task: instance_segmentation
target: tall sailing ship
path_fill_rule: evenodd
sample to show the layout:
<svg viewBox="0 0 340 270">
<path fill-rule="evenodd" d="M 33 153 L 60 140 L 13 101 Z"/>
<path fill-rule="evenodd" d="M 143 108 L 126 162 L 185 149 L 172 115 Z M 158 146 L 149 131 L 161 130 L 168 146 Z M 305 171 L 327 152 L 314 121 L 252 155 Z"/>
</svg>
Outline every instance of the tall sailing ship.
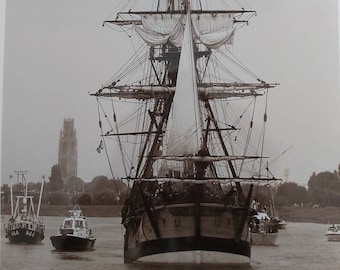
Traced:
<svg viewBox="0 0 340 270">
<path fill-rule="evenodd" d="M 267 90 L 276 86 L 260 79 L 242 64 L 231 52 L 235 31 L 248 24 L 249 19 L 255 15 L 255 11 L 225 6 L 228 1 L 178 0 L 149 1 L 154 4 L 147 11 L 147 3 L 136 12 L 124 1 L 126 11 L 119 11 L 115 19 L 105 21 L 104 25 L 120 28 L 131 40 L 137 38 L 140 43 L 134 43 L 134 52 L 129 62 L 93 95 L 97 100 L 101 140 L 97 150 L 105 149 L 107 155 L 111 160 L 108 139 L 115 141 L 120 149 L 126 175 L 122 180 L 128 182 L 131 188 L 122 211 L 122 223 L 125 227 L 124 244 L 124 262 L 177 263 L 205 263 L 220 264 L 249 263 L 251 255 L 249 221 L 253 214 L 250 206 L 254 182 L 273 179 L 263 157 L 265 128 L 267 120 Z M 261 126 L 258 130 L 255 123 Z"/>
</svg>

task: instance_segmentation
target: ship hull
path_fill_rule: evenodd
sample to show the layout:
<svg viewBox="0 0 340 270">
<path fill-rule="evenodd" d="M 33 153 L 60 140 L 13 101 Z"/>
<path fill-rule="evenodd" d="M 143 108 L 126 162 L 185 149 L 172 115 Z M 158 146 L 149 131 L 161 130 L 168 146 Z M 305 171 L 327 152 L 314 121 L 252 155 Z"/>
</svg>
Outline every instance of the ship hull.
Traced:
<svg viewBox="0 0 340 270">
<path fill-rule="evenodd" d="M 95 238 L 87 238 L 79 237 L 72 235 L 56 235 L 50 237 L 51 242 L 54 248 L 58 251 L 81 251 L 94 250 Z"/>
<path fill-rule="evenodd" d="M 146 213 L 142 218 L 138 226 L 135 222 L 126 228 L 124 254 L 125 262 L 163 263 L 176 264 L 250 264 L 250 259 L 251 251 L 248 222 L 247 217 L 247 211 L 227 208 L 223 205 L 206 203 L 195 209 L 194 204 L 185 204 L 161 206 L 156 210 L 155 218 L 152 223 Z M 154 230 L 157 226 L 158 237 Z"/>
<path fill-rule="evenodd" d="M 232 239 L 228 239 L 209 237 L 182 237 L 176 238 L 159 239 L 150 241 L 146 241 L 133 248 L 126 250 L 125 255 L 125 261 L 130 262 L 165 263 L 196 264 L 206 263 L 217 264 L 248 264 L 250 261 L 250 244 L 246 241 L 237 241 Z"/>
<path fill-rule="evenodd" d="M 41 244 L 41 243 L 44 238 L 44 234 L 41 232 L 36 231 L 24 228 L 18 228 L 20 229 L 16 229 L 8 231 L 6 236 L 9 240 L 10 245 L 11 244 Z"/>
</svg>

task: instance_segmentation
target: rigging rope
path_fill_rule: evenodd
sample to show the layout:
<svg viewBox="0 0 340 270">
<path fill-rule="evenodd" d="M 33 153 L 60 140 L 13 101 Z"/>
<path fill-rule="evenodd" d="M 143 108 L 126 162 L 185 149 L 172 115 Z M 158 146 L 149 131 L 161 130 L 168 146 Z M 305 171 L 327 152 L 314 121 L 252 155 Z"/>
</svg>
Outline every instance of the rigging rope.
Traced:
<svg viewBox="0 0 340 270">
<path fill-rule="evenodd" d="M 253 128 L 254 117 L 255 113 L 256 101 L 257 100 L 255 96 L 254 100 L 253 109 L 248 131 L 247 135 L 246 142 L 244 149 L 243 155 L 245 156 L 248 150 L 249 142 L 250 144 L 250 139 L 252 134 Z M 239 174 L 241 173 L 243 165 L 244 165 L 244 159 L 241 163 Z"/>
<path fill-rule="evenodd" d="M 137 66 L 147 58 L 147 53 L 142 54 L 140 58 L 139 58 L 135 56 L 145 51 L 144 50 L 145 46 L 139 46 L 141 47 L 137 50 L 139 51 L 135 51 L 135 54 L 131 56 L 129 60 L 120 68 L 118 72 L 111 77 L 104 85 L 107 86 L 109 86 L 113 83 L 111 82 L 117 82 L 119 81 L 126 76 L 136 69 L 136 65 Z"/>
<path fill-rule="evenodd" d="M 232 63 L 239 68 L 248 74 L 255 79 L 261 81 L 255 73 L 254 73 L 242 63 L 241 62 L 235 55 L 234 56 L 230 50 L 228 50 L 229 54 L 233 57 L 228 56 L 226 53 L 221 50 L 217 50 L 218 52 L 226 58 Z"/>
<path fill-rule="evenodd" d="M 266 125 L 267 119 L 267 115 L 268 99 L 269 92 L 267 89 L 266 94 L 265 108 L 264 117 L 264 123 L 263 132 L 262 143 L 261 152 L 261 156 L 263 156 L 264 148 L 265 132 Z M 262 168 L 262 162 L 260 162 L 259 173 L 260 175 Z"/>
<path fill-rule="evenodd" d="M 117 135 L 119 147 L 121 151 L 122 158 L 124 170 L 125 171 L 125 175 L 127 175 L 127 171 L 124 159 L 122 146 L 119 133 L 117 122 L 116 115 L 114 107 L 113 99 L 111 96 L 111 104 L 112 108 L 113 122 L 114 120 Z M 110 91 L 111 92 L 112 92 L 111 88 Z"/>
<path fill-rule="evenodd" d="M 97 109 L 99 121 L 99 125 L 101 133 L 102 141 L 104 145 L 104 148 L 108 162 L 112 178 L 113 179 L 115 188 L 118 195 L 119 196 L 120 194 L 116 181 L 114 177 L 113 170 L 110 159 L 107 149 L 105 138 L 103 131 L 101 117 L 100 111 L 99 100 L 97 96 Z M 105 117 L 107 117 L 106 114 Z"/>
</svg>

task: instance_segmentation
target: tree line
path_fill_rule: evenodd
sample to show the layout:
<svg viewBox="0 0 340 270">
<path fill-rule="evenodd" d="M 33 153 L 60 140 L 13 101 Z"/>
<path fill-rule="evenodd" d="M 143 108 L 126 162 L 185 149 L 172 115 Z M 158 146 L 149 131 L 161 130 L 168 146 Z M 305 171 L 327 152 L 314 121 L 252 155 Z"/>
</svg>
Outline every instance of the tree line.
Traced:
<svg viewBox="0 0 340 270">
<path fill-rule="evenodd" d="M 61 175 L 59 165 L 54 165 L 51 170 L 51 175 L 44 185 L 44 194 L 42 198 L 43 203 L 54 205 L 66 205 L 78 203 L 84 205 L 119 205 L 124 203 L 129 191 L 129 187 L 119 179 L 110 179 L 106 176 L 101 175 L 93 178 L 91 182 L 86 182 L 78 177 L 71 177 L 64 182 Z M 275 187 L 266 185 L 259 186 L 255 186 L 253 199 L 260 202 L 265 206 L 270 200 L 274 199 L 276 205 L 281 206 L 305 205 L 322 206 L 340 206 L 340 164 L 337 171 L 331 172 L 327 171 L 318 173 L 313 173 L 308 180 L 307 187 L 298 184 L 294 182 L 285 182 Z M 35 183 L 28 183 L 29 192 L 38 197 L 40 191 L 41 183 Z M 9 202 L 9 188 L 8 184 L 2 185 L 3 197 L 3 203 Z M 13 186 L 14 193 L 21 193 L 23 189 L 22 184 L 18 183 Z"/>
<path fill-rule="evenodd" d="M 68 205 L 77 203 L 83 205 L 116 205 L 123 204 L 126 198 L 128 191 L 128 187 L 119 179 L 110 179 L 106 176 L 101 175 L 93 178 L 91 182 L 86 182 L 78 177 L 71 177 L 63 182 L 60 169 L 58 165 L 53 165 L 51 169 L 51 175 L 48 180 L 44 184 L 43 190 L 42 203 L 53 205 Z M 28 188 L 29 194 L 37 198 L 38 198 L 42 183 L 28 182 Z M 3 197 L 3 203 L 9 203 L 10 199 L 10 188 L 8 184 L 2 185 Z M 22 183 L 17 183 L 12 186 L 14 196 L 21 195 L 24 187 L 23 187 Z"/>
<path fill-rule="evenodd" d="M 325 206 L 340 206 L 340 176 L 339 171 L 330 172 L 328 171 L 317 173 L 314 172 L 309 179 L 307 184 L 307 188 L 298 184 L 294 182 L 287 182 L 282 184 L 276 189 L 275 196 L 275 200 L 277 204 L 282 205 L 302 205 Z"/>
</svg>

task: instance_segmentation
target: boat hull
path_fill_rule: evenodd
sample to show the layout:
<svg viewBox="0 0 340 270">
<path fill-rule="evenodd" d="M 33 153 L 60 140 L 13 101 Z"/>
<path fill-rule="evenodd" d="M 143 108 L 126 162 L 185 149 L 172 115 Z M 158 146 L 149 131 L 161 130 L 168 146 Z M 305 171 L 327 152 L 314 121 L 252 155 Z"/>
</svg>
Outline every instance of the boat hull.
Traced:
<svg viewBox="0 0 340 270">
<path fill-rule="evenodd" d="M 280 222 L 278 225 L 278 229 L 286 229 L 287 225 L 287 223 L 285 222 Z"/>
<path fill-rule="evenodd" d="M 19 228 L 17 229 L 9 230 L 6 235 L 6 236 L 9 240 L 10 245 L 11 244 L 41 244 L 41 243 L 44 238 L 44 233 L 38 231 L 32 230 L 25 228 Z"/>
<path fill-rule="evenodd" d="M 59 235 L 51 236 L 50 239 L 53 246 L 57 251 L 82 251 L 93 250 L 94 248 L 95 240 L 97 239 L 93 238 L 85 238 L 79 237 L 72 235 L 64 234 L 66 235 Z"/>
<path fill-rule="evenodd" d="M 327 236 L 328 241 L 340 241 L 340 232 L 338 233 L 326 233 L 326 238 Z"/>
<path fill-rule="evenodd" d="M 179 237 L 175 238 L 159 239 L 150 241 L 146 241 L 137 245 L 136 246 L 125 251 L 125 262 L 132 262 L 163 263 L 194 264 L 208 263 L 215 264 L 250 264 L 250 244 L 246 241 L 237 241 L 233 239 L 227 239 L 211 237 Z"/>
<path fill-rule="evenodd" d="M 254 245 L 275 245 L 278 237 L 278 233 L 265 233 L 259 232 L 261 233 L 252 233 L 251 236 L 251 243 Z"/>
</svg>

